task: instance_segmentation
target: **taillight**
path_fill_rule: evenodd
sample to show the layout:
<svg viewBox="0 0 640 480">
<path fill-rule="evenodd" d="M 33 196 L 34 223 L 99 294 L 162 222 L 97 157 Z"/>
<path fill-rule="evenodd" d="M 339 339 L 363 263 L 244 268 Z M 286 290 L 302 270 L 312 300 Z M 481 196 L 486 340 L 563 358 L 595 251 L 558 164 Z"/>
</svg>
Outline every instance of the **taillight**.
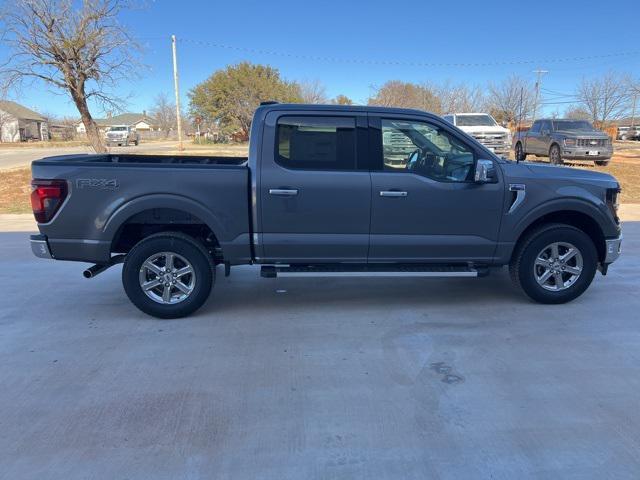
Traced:
<svg viewBox="0 0 640 480">
<path fill-rule="evenodd" d="M 31 183 L 32 188 L 31 197 L 31 202 L 32 208 L 35 218 L 38 223 L 48 223 L 59 209 L 67 195 L 67 183 L 63 180 L 44 180 L 34 179 Z"/>
</svg>

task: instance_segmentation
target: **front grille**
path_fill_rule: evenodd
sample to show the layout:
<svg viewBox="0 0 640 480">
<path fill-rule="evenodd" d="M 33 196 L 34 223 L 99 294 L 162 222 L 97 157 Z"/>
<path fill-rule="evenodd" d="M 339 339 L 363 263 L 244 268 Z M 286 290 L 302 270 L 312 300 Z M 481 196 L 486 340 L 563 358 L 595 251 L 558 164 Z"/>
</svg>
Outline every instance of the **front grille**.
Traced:
<svg viewBox="0 0 640 480">
<path fill-rule="evenodd" d="M 603 147 L 608 145 L 609 141 L 608 139 L 577 139 L 577 146 L 580 147 Z"/>
<path fill-rule="evenodd" d="M 487 147 L 498 148 L 503 147 L 508 144 L 508 139 L 506 134 L 500 133 L 490 133 L 481 132 L 477 133 L 473 133 L 472 136 L 482 144 Z"/>
</svg>

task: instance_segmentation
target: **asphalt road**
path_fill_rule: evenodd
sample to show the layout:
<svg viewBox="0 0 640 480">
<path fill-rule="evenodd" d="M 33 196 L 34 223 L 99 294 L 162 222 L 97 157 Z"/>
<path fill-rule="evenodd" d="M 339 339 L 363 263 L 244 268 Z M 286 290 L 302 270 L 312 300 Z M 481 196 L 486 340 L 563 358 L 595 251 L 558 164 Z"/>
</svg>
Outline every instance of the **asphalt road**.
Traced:
<svg viewBox="0 0 640 480">
<path fill-rule="evenodd" d="M 484 279 L 350 279 L 340 280 L 260 279 L 257 270 L 249 267 L 235 268 L 230 279 L 219 275 L 214 293 L 204 309 L 189 319 L 162 321 L 144 316 L 129 304 L 121 287 L 119 266 L 90 281 L 81 278 L 82 265 L 36 259 L 29 251 L 26 233 L 0 233 L 0 475 L 0 479 L 372 479 L 640 479 L 640 221 L 625 224 L 624 255 L 605 278 L 599 275 L 585 295 L 569 305 L 543 306 L 530 303 L 513 289 L 504 271 Z"/>
<path fill-rule="evenodd" d="M 4 146 L 0 150 L 0 170 L 12 168 L 29 166 L 32 161 L 43 157 L 61 155 L 87 153 L 94 153 L 91 147 L 86 146 L 70 147 L 18 147 L 13 148 Z M 143 142 L 139 146 L 121 147 L 111 147 L 111 152 L 122 152 L 143 154 L 146 153 L 161 153 L 176 150 L 176 141 Z"/>
</svg>

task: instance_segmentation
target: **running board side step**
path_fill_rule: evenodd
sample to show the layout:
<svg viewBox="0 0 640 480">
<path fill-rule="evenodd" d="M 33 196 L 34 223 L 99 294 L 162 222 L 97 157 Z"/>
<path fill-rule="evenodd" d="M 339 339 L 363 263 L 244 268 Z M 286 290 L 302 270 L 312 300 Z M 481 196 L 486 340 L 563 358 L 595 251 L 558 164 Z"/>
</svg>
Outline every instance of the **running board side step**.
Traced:
<svg viewBox="0 0 640 480">
<path fill-rule="evenodd" d="M 284 266 L 270 265 L 261 267 L 261 276 L 266 278 L 287 277 L 429 277 L 433 278 L 454 277 L 480 277 L 488 275 L 488 268 L 484 266 L 476 266 L 422 265 L 308 265 Z"/>
</svg>

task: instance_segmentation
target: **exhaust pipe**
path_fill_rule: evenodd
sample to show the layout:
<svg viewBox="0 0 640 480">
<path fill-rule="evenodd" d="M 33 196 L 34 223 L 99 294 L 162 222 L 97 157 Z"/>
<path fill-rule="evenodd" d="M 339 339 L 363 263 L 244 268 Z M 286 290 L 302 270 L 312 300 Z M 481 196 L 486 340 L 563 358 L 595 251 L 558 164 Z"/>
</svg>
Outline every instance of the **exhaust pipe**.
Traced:
<svg viewBox="0 0 640 480">
<path fill-rule="evenodd" d="M 100 264 L 96 264 L 84 270 L 83 273 L 84 278 L 89 279 L 93 278 L 99 274 L 103 272 L 109 268 L 124 261 L 126 255 L 122 254 L 120 255 L 116 255 L 110 258 L 109 262 Z"/>
</svg>

